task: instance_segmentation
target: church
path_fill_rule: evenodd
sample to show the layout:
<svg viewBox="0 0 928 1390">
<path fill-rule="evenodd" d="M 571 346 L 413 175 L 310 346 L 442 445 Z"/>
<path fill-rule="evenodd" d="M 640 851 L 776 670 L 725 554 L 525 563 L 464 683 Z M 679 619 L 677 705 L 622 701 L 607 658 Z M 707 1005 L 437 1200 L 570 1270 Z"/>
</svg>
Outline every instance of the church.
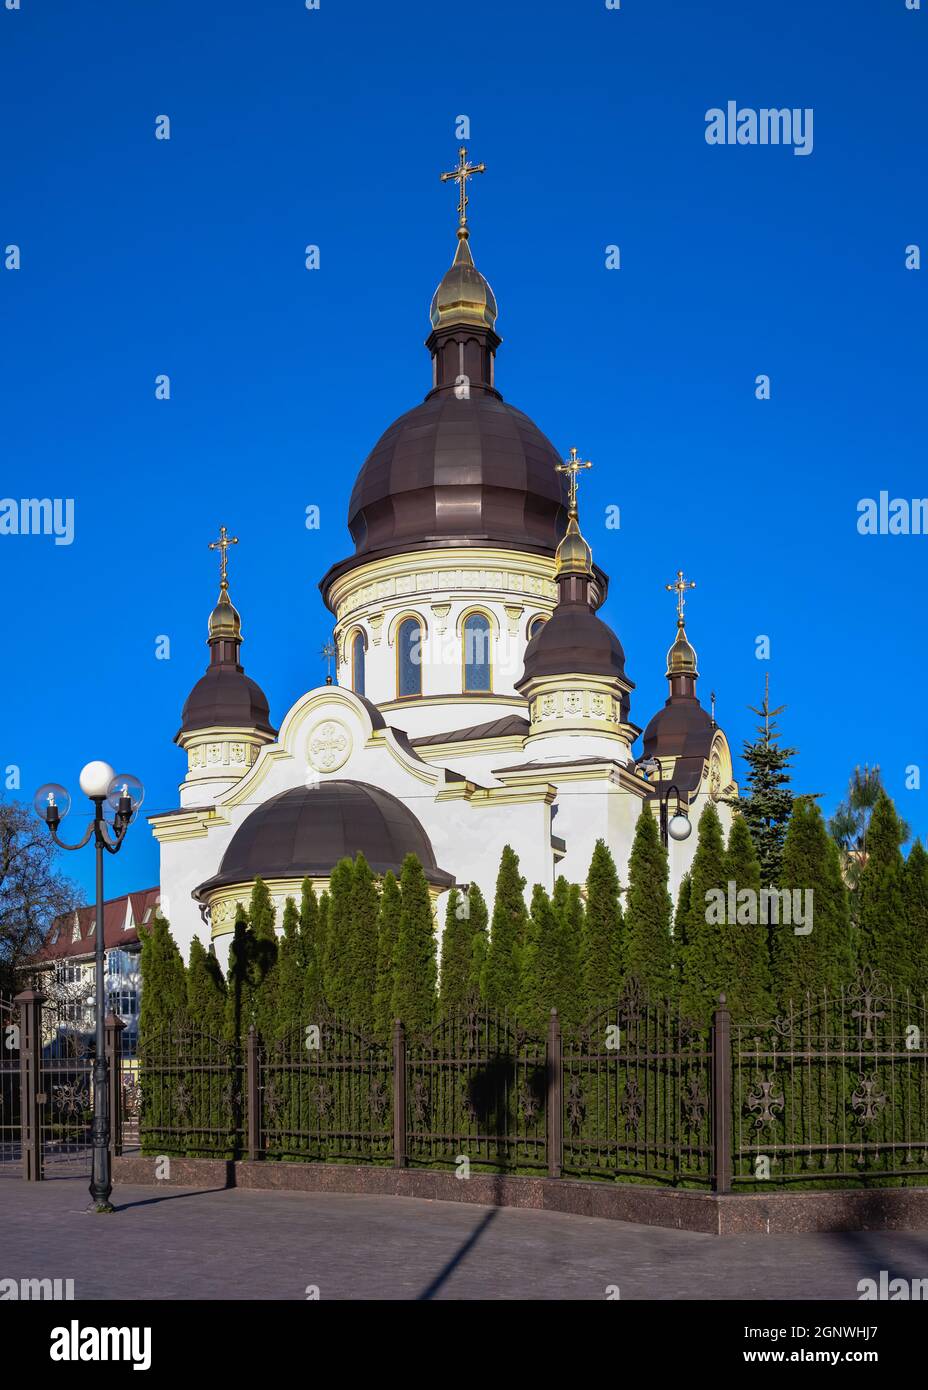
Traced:
<svg viewBox="0 0 928 1390">
<path fill-rule="evenodd" d="M 695 826 L 707 798 L 716 803 L 726 829 L 732 816 L 726 801 L 737 795 L 728 740 L 697 696 L 697 656 L 685 630 L 685 594 L 693 585 L 677 572 L 677 628 L 667 655 L 668 698 L 643 729 L 632 720 L 632 682 L 620 638 L 598 615 L 610 583 L 582 534 L 578 483 L 589 462 L 554 446 L 522 411 L 506 402 L 496 382 L 498 302 L 471 251 L 467 183 L 484 165 L 470 165 L 462 148 L 458 167 L 441 178 L 459 182 L 457 246 L 430 304 L 431 383 L 424 400 L 390 423 L 360 468 L 347 507 L 352 553 L 332 565 L 318 585 L 334 621 L 335 680 L 303 693 L 279 719 L 242 660 L 242 622 L 229 592 L 228 551 L 238 540 L 219 529 L 220 591 L 208 623 L 209 665 L 186 699 L 175 740 L 188 759 L 177 808 L 148 818 L 160 848 L 161 905 L 185 958 L 194 935 L 211 942 L 225 966 L 238 903 L 247 903 L 256 877 L 268 883 L 280 923 L 283 906 L 307 878 L 322 892 L 337 861 L 362 852 L 376 873 L 399 872 L 407 852 L 420 857 L 439 924 L 447 891 L 477 882 L 491 905 L 502 846 L 514 848 L 527 883 L 551 891 L 558 875 L 583 886 L 596 840 L 608 844 L 623 882 L 642 805 L 661 822 L 674 897 L 696 849 Z"/>
</svg>

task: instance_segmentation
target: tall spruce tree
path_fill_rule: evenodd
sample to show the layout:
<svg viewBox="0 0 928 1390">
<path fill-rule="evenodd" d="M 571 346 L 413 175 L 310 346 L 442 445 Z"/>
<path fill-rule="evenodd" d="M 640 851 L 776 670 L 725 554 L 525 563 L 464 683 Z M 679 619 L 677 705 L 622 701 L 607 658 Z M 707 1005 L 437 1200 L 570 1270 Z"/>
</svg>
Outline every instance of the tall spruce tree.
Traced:
<svg viewBox="0 0 928 1390">
<path fill-rule="evenodd" d="M 722 975 L 726 996 L 733 1019 L 739 1021 L 767 1019 L 771 1008 L 769 944 L 767 923 L 757 920 L 761 882 L 760 864 L 748 825 L 742 816 L 736 815 L 731 826 L 724 862 L 725 887 L 734 884 L 737 921 L 733 922 L 727 918 L 721 932 L 723 959 Z M 744 893 L 752 894 L 749 902 L 739 897 Z"/>
<path fill-rule="evenodd" d="M 690 906 L 686 924 L 686 936 L 682 952 L 683 969 L 680 996 L 681 1012 L 699 1022 L 707 1023 L 718 1003 L 720 993 L 726 993 L 730 987 L 720 927 L 717 921 L 707 921 L 707 915 L 711 916 L 712 894 L 725 891 L 725 851 L 721 823 L 714 805 L 708 801 L 699 819 L 697 848 L 690 870 Z"/>
<path fill-rule="evenodd" d="M 906 832 L 889 797 L 881 790 L 873 809 L 867 836 L 867 857 L 860 874 L 858 891 L 858 953 L 861 964 L 879 971 L 886 982 L 898 990 L 913 987 L 911 947 L 906 916 L 905 863 L 900 847 Z"/>
<path fill-rule="evenodd" d="M 826 989 L 833 998 L 850 982 L 854 966 L 848 900 L 838 848 L 828 833 L 820 810 L 813 797 L 797 796 L 784 845 L 780 887 L 788 892 L 811 890 L 812 932 L 796 933 L 793 925 L 773 925 L 770 934 L 774 1002 L 779 1010 L 804 1008 L 807 994 L 816 1002 Z"/>
<path fill-rule="evenodd" d="M 436 988 L 437 980 L 436 939 L 430 894 L 421 863 L 415 854 L 409 853 L 404 859 L 400 881 L 402 903 L 396 947 L 394 952 L 395 974 L 392 1006 L 394 1017 L 401 1019 L 410 1032 L 426 1030 L 434 1022 L 437 1006 Z"/>
<path fill-rule="evenodd" d="M 388 871 L 384 878 L 380 898 L 377 957 L 376 982 L 374 994 L 374 1033 L 384 1044 L 390 1041 L 394 1022 L 393 999 L 395 976 L 395 952 L 402 908 L 402 899 L 399 885 L 393 873 Z"/>
<path fill-rule="evenodd" d="M 743 816 L 751 835 L 759 861 L 762 885 L 778 885 L 781 877 L 782 850 L 793 802 L 793 794 L 789 789 L 791 760 L 798 750 L 780 747 L 776 718 L 785 709 L 785 705 L 772 709 L 769 703 L 769 673 L 765 678 L 765 692 L 761 708 L 747 707 L 763 721 L 757 727 L 758 739 L 743 744 L 742 756 L 748 768 L 745 788 L 738 799 L 731 803 Z"/>
<path fill-rule="evenodd" d="M 468 995 L 468 986 L 472 960 L 472 944 L 473 932 L 470 920 L 470 901 L 468 896 L 462 896 L 456 887 L 449 894 L 446 906 L 445 921 L 441 944 L 440 1003 L 442 1017 L 447 1018 L 466 1003 Z"/>
<path fill-rule="evenodd" d="M 226 977 L 227 983 L 225 1033 L 230 1042 L 240 1044 L 247 1032 L 252 1018 L 252 1004 L 248 973 L 249 962 L 251 958 L 253 939 L 250 932 L 247 908 L 238 901 L 229 952 Z"/>
<path fill-rule="evenodd" d="M 316 930 L 316 956 L 317 968 L 315 983 L 319 993 L 319 1007 L 329 1008 L 325 971 L 329 933 L 330 907 L 330 896 L 328 891 L 323 890 L 318 899 Z M 304 992 L 304 1002 L 309 1008 L 313 1001 L 311 977 L 307 974 L 307 983 Z"/>
<path fill-rule="evenodd" d="M 167 920 L 158 912 L 154 917 L 149 929 L 141 933 L 141 953 L 140 968 L 142 984 L 140 1004 L 139 1029 L 139 1043 L 151 1042 L 165 1030 L 184 1027 L 188 1017 L 186 972 L 182 957 L 172 936 Z M 194 1018 L 193 1026 L 199 1026 Z"/>
<path fill-rule="evenodd" d="M 627 974 L 640 980 L 650 998 L 657 1001 L 670 996 L 673 958 L 673 940 L 671 930 L 672 902 L 668 888 L 668 857 L 649 803 L 644 801 L 639 814 L 629 862 L 625 915 L 625 941 Z"/>
<path fill-rule="evenodd" d="M 488 1006 L 503 1012 L 514 1012 L 519 999 L 522 953 L 525 947 L 528 919 L 523 893 L 525 879 L 519 874 L 519 858 L 507 844 L 503 849 L 498 873 L 490 936 L 484 973 L 483 995 Z"/>
<path fill-rule="evenodd" d="M 483 988 L 489 939 L 488 930 L 489 915 L 487 905 L 480 889 L 476 883 L 471 883 L 468 894 L 471 934 L 471 953 L 468 972 L 466 999 L 470 1005 L 483 1000 Z"/>
<path fill-rule="evenodd" d="M 334 866 L 330 875 L 328 915 L 325 943 L 324 983 L 327 1004 L 336 1012 L 347 1017 L 351 1008 L 351 958 L 350 947 L 352 931 L 352 894 L 354 878 L 353 862 L 346 857 Z"/>
<path fill-rule="evenodd" d="M 203 945 L 199 938 L 194 937 L 191 943 L 187 979 L 187 1013 L 192 1027 L 214 1038 L 221 1038 L 223 1034 L 226 1004 L 226 983 L 217 959 Z"/>
<path fill-rule="evenodd" d="M 625 955 L 624 920 L 620 897 L 620 884 L 613 857 L 604 840 L 599 839 L 594 848 L 587 879 L 587 896 L 580 947 L 580 975 L 582 1008 L 585 1015 L 590 1015 L 603 1005 L 615 1001 L 622 981 Z"/>
<path fill-rule="evenodd" d="M 349 970 L 348 985 L 349 1011 L 352 1021 L 363 1030 L 370 1031 L 373 1026 L 373 1003 L 376 984 L 379 899 L 375 877 L 363 855 L 358 853 L 352 870 L 351 913 L 349 936 Z"/>
<path fill-rule="evenodd" d="M 920 996 L 928 996 L 928 854 L 920 841 L 916 840 L 913 844 L 906 861 L 905 884 L 905 897 L 906 915 L 913 958 L 912 980 L 914 992 Z M 924 1002 L 928 1007 L 928 998 Z"/>
</svg>

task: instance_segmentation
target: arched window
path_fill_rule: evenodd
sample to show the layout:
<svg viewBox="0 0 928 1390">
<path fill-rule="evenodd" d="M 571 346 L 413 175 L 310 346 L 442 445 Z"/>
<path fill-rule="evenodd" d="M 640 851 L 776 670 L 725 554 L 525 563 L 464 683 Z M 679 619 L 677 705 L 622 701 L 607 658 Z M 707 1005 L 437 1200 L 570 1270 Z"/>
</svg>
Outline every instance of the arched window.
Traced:
<svg viewBox="0 0 928 1390">
<path fill-rule="evenodd" d="M 463 649 L 464 691 L 471 693 L 489 692 L 491 688 L 491 625 L 489 620 L 483 613 L 474 613 L 466 618 L 463 629 Z"/>
<path fill-rule="evenodd" d="M 397 693 L 400 698 L 420 696 L 422 692 L 422 666 L 423 654 L 422 627 L 418 619 L 411 617 L 403 620 L 399 627 L 397 635 Z"/>
<path fill-rule="evenodd" d="M 530 621 L 528 628 L 528 639 L 530 640 L 538 634 L 546 621 L 545 617 L 537 616 Z"/>
<path fill-rule="evenodd" d="M 363 632 L 359 630 L 354 634 L 351 644 L 351 681 L 352 689 L 359 695 L 363 697 L 365 693 L 365 640 Z"/>
</svg>

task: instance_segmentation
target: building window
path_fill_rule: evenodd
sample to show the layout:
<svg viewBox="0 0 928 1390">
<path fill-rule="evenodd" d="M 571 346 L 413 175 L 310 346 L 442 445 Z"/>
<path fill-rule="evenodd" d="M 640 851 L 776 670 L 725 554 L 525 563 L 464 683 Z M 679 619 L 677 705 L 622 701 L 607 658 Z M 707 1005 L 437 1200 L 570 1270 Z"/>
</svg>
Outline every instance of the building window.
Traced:
<svg viewBox="0 0 928 1390">
<path fill-rule="evenodd" d="M 365 696 L 365 640 L 363 632 L 357 631 L 352 639 L 351 648 L 351 683 L 353 691 L 360 696 Z"/>
<path fill-rule="evenodd" d="M 528 636 L 529 640 L 535 637 L 544 625 L 547 620 L 541 616 L 537 616 L 530 621 L 528 628 Z"/>
<path fill-rule="evenodd" d="M 470 693 L 490 692 L 491 687 L 491 625 L 489 620 L 483 613 L 474 613 L 466 618 L 463 629 L 464 691 Z"/>
<path fill-rule="evenodd" d="M 411 617 L 403 620 L 399 627 L 397 639 L 397 691 L 400 698 L 420 696 L 422 692 L 422 628 L 418 619 Z"/>
</svg>

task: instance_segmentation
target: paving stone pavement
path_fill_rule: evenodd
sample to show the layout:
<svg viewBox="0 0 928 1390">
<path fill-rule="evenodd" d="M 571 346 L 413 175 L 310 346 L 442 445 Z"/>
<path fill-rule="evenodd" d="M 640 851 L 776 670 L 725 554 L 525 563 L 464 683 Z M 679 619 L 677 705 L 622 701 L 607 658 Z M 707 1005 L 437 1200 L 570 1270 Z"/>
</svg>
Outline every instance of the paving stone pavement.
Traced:
<svg viewBox="0 0 928 1390">
<path fill-rule="evenodd" d="M 495 1299 L 604 1300 L 608 1286 L 619 1286 L 621 1299 L 857 1299 L 857 1280 L 886 1268 L 892 1277 L 928 1278 L 928 1233 L 874 1233 L 717 1237 L 556 1213 L 493 1208 L 394 1197 L 118 1186 L 113 1194 L 118 1213 L 107 1217 L 89 1212 L 86 1179 L 67 1178 L 33 1185 L 9 1177 L 0 1181 L 0 1277 L 74 1278 L 76 1299 L 305 1299 L 307 1286 L 317 1285 L 321 1299 Z"/>
</svg>

